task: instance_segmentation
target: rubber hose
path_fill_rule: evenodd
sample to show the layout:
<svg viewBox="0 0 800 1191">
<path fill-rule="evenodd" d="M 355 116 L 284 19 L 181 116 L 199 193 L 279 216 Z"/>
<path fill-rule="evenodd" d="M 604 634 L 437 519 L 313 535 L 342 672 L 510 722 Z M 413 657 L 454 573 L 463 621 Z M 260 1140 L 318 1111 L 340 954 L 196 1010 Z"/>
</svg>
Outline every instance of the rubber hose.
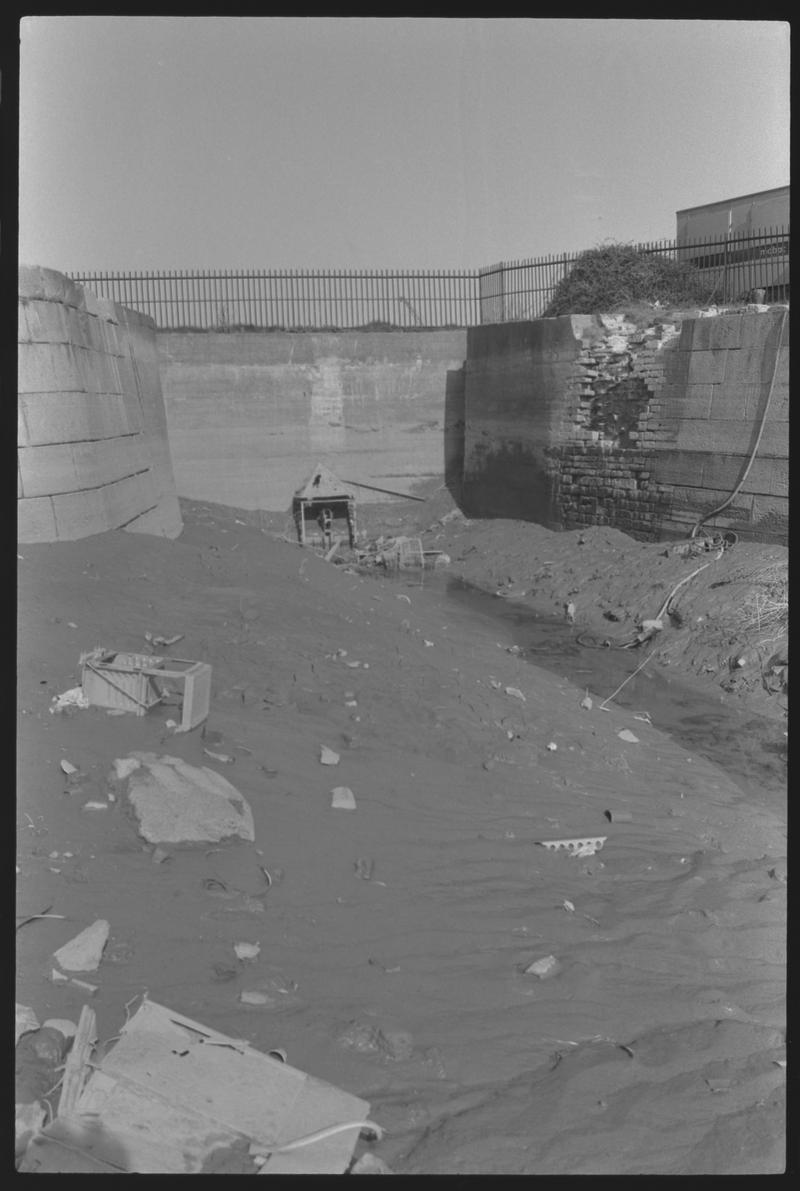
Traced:
<svg viewBox="0 0 800 1191">
<path fill-rule="evenodd" d="M 690 538 L 694 538 L 698 530 L 703 524 L 722 511 L 735 499 L 742 487 L 750 471 L 756 456 L 764 430 L 774 387 L 777 372 L 779 353 L 788 311 L 784 310 L 780 325 L 775 352 L 772 376 L 769 389 L 756 440 L 745 470 L 734 490 L 724 502 L 699 520 L 691 530 Z"/>
</svg>

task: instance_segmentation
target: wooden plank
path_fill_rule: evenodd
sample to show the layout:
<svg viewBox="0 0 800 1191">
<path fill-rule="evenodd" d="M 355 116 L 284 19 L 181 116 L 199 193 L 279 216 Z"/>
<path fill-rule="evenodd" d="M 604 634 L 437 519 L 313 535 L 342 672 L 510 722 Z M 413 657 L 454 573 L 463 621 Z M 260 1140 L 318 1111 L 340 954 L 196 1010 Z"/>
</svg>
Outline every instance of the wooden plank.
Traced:
<svg viewBox="0 0 800 1191">
<path fill-rule="evenodd" d="M 83 1005 L 73 1044 L 66 1059 L 57 1116 L 67 1116 L 74 1113 L 89 1069 L 88 1064 L 96 1039 L 96 1013 L 89 1005 Z"/>
</svg>

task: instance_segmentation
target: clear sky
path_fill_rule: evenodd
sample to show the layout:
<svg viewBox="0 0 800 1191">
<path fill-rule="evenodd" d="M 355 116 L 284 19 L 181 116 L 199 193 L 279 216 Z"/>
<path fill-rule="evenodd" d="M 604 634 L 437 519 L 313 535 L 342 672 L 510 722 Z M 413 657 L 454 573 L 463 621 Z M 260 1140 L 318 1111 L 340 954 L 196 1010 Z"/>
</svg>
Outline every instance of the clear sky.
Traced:
<svg viewBox="0 0 800 1191">
<path fill-rule="evenodd" d="M 500 261 L 595 246 L 604 240 L 639 241 L 675 236 L 675 210 L 789 183 L 789 24 L 769 21 L 697 20 L 43 16 L 23 18 L 20 27 L 20 261 L 66 271 L 207 268 L 476 268 Z"/>
</svg>

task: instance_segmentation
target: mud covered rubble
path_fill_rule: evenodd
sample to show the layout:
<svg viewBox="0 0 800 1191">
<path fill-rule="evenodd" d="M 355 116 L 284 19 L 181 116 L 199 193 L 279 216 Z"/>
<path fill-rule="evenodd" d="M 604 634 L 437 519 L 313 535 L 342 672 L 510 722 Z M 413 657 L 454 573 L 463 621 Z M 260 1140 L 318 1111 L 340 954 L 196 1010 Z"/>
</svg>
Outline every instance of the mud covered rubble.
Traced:
<svg viewBox="0 0 800 1191">
<path fill-rule="evenodd" d="M 786 842 L 783 816 L 756 804 L 722 772 L 623 710 L 581 706 L 584 692 L 498 648 L 494 630 L 463 631 L 437 593 L 350 574 L 294 544 L 272 540 L 238 513 L 188 513 L 186 531 L 175 544 L 109 534 L 75 547 L 27 549 L 20 565 L 27 634 L 20 680 L 20 802 L 18 856 L 21 909 L 51 906 L 68 922 L 37 921 L 19 934 L 18 998 L 44 1014 L 73 1019 L 84 996 L 73 985 L 47 981 L 53 951 L 101 912 L 111 928 L 92 996 L 102 1037 L 116 1035 L 128 998 L 145 986 L 166 1003 L 269 1051 L 280 1046 L 298 1066 L 368 1099 L 386 1132 L 375 1153 L 400 1173 L 664 1173 L 773 1171 L 780 1164 L 783 1084 L 783 928 Z M 636 602 L 630 578 L 644 570 L 629 540 L 578 544 L 573 534 L 532 536 L 536 527 L 467 525 L 447 507 L 421 509 L 428 523 L 391 526 L 449 552 L 468 577 L 504 593 L 542 583 L 543 605 L 562 617 L 564 600 L 575 602 L 577 632 L 587 603 L 569 569 L 588 544 L 600 568 L 593 624 L 629 635 L 643 610 L 653 616 L 670 589 L 698 560 L 664 557 L 662 587 Z M 80 707 L 50 716 L 51 696 L 73 684 L 75 659 L 96 634 L 132 650 L 153 629 L 186 633 L 186 652 L 214 665 L 211 711 L 206 731 L 173 736 L 160 708 L 139 719 Z M 203 848 L 156 847 L 142 840 L 122 794 L 101 814 L 83 814 L 84 798 L 103 793 L 112 763 L 137 751 L 221 767 L 252 809 L 255 838 Z M 600 837 L 607 842 L 591 856 L 538 847 L 536 841 Z M 334 809 L 324 746 L 338 756 L 335 781 L 355 793 L 355 810 Z M 87 781 L 71 785 L 58 764 L 68 756 Z M 612 595 L 631 620 L 607 621 Z M 615 569 L 633 549 L 627 588 Z M 530 581 L 549 560 L 554 578 Z M 259 1004 L 241 1000 L 247 990 L 265 994 Z M 555 958 L 542 979 L 534 965 Z"/>
</svg>

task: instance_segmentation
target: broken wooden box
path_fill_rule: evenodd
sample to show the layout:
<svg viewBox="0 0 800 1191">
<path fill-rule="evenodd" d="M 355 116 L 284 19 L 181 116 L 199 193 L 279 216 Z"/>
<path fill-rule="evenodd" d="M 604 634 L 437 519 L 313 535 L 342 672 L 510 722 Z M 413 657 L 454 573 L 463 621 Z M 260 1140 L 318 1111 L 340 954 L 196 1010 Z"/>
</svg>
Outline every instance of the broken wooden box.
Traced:
<svg viewBox="0 0 800 1191">
<path fill-rule="evenodd" d="M 240 1040 L 230 1038 L 145 998 L 105 1057 L 91 1060 L 95 1017 L 89 1006 L 84 1007 L 73 1051 L 68 1058 L 58 1116 L 32 1139 L 19 1169 L 27 1172 L 104 1171 L 110 1173 L 344 1173 L 350 1164 L 357 1139 L 362 1131 L 380 1136 L 381 1129 L 367 1120 L 368 1103 L 306 1074 Z"/>
<path fill-rule="evenodd" d="M 205 720 L 209 712 L 212 667 L 208 664 L 191 660 L 108 650 L 100 647 L 81 656 L 83 691 L 90 704 L 127 711 L 143 716 L 177 687 L 182 693 L 182 716 L 178 731 L 188 731 Z"/>
</svg>

